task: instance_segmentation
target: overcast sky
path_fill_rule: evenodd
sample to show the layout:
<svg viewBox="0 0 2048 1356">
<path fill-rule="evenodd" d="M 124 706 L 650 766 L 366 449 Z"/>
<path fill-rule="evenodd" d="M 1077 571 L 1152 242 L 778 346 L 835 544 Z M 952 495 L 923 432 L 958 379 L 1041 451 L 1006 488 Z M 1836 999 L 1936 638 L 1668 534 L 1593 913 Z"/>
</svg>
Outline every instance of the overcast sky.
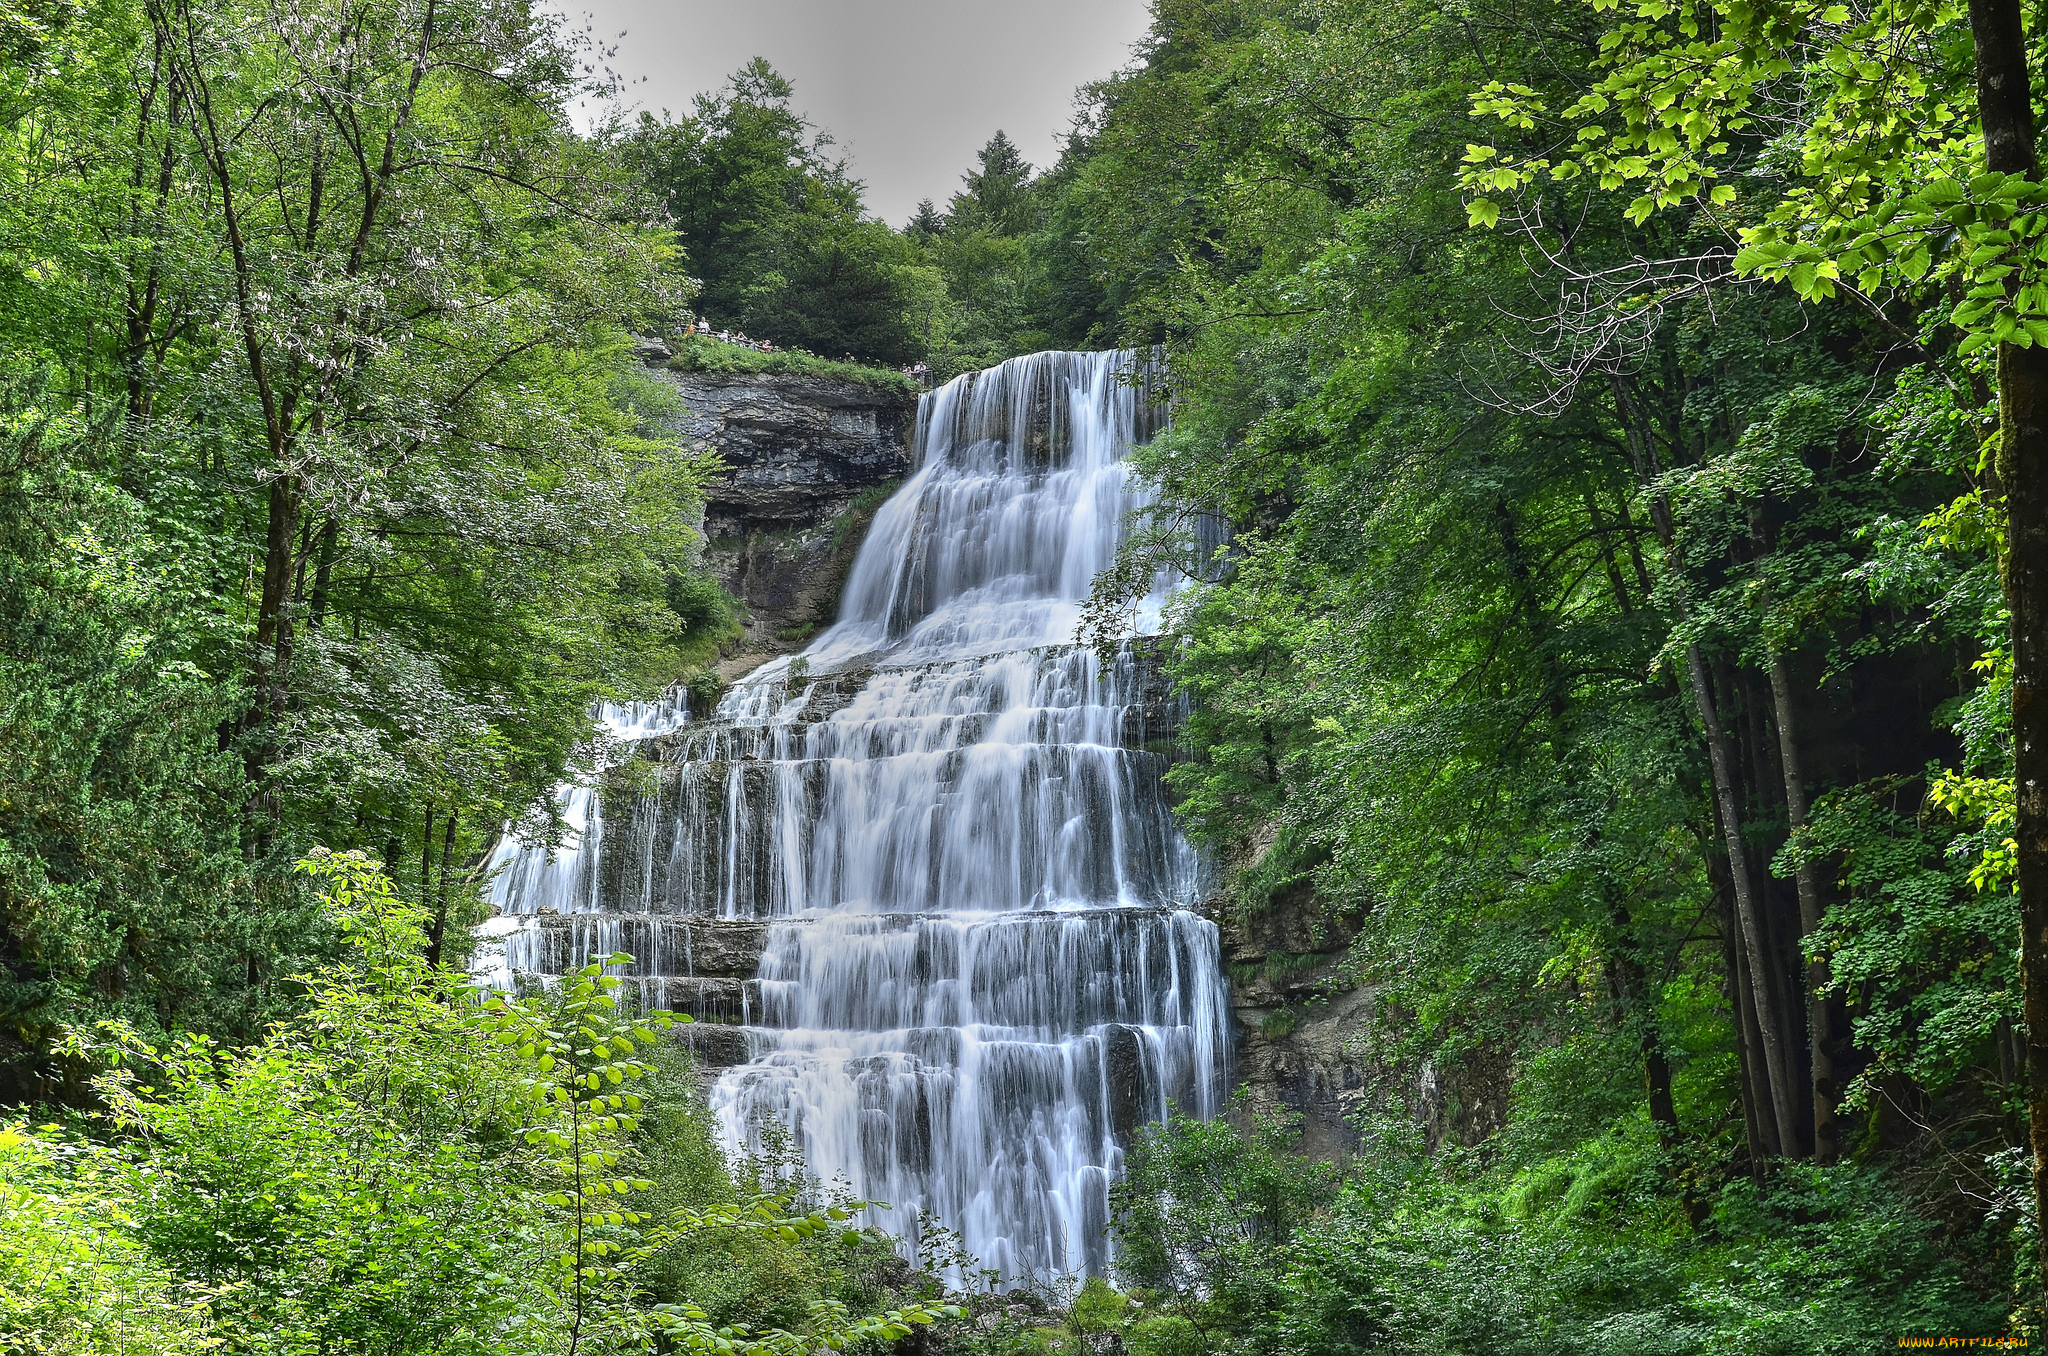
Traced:
<svg viewBox="0 0 2048 1356">
<path fill-rule="evenodd" d="M 900 226 L 924 197 L 945 203 L 978 149 L 1001 127 L 1040 168 L 1051 163 L 1072 116 L 1075 87 L 1121 67 L 1146 28 L 1147 0 L 556 0 L 573 17 L 591 16 L 596 34 L 620 48 L 610 64 L 630 81 L 627 101 L 653 111 L 686 112 L 694 93 L 715 87 L 752 56 L 762 55 L 796 86 L 795 106 L 836 138 L 867 185 L 870 208 Z"/>
</svg>

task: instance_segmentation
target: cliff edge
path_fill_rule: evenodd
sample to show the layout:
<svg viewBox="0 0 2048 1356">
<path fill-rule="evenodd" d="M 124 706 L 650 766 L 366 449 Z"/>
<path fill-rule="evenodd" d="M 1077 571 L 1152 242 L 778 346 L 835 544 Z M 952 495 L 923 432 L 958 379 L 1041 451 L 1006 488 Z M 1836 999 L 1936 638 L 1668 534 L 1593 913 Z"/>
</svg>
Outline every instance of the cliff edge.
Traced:
<svg viewBox="0 0 2048 1356">
<path fill-rule="evenodd" d="M 716 449 L 727 469 L 706 497 L 704 562 L 728 593 L 741 602 L 743 635 L 717 669 L 729 681 L 776 654 L 794 652 L 835 618 L 841 589 L 869 520 L 886 496 L 910 471 L 916 396 L 900 386 L 811 373 L 688 370 L 659 342 L 645 341 L 638 352 L 650 371 L 674 390 L 684 408 L 673 425 L 686 444 Z"/>
</svg>

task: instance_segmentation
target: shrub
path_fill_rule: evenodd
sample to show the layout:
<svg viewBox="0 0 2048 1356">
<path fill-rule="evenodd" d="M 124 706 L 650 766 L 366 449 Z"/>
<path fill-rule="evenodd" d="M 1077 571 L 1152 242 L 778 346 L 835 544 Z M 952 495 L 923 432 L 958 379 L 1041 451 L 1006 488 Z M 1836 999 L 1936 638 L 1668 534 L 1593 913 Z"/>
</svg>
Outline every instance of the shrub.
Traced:
<svg viewBox="0 0 2048 1356">
<path fill-rule="evenodd" d="M 213 1330 L 204 1305 L 134 1239 L 125 1203 L 115 1188 L 114 1164 L 107 1151 L 39 1136 L 23 1125 L 0 1126 L 0 1353 L 13 1356 L 178 1356 L 214 1345 Z"/>
</svg>

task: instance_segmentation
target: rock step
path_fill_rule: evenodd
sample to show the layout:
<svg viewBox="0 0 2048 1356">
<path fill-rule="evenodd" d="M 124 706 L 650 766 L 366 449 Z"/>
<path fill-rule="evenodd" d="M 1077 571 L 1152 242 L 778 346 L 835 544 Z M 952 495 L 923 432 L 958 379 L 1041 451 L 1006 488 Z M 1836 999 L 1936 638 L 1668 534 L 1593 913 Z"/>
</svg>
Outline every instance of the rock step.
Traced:
<svg viewBox="0 0 2048 1356">
<path fill-rule="evenodd" d="M 745 978 L 754 975 L 767 941 L 767 921 L 710 919 L 687 915 L 651 913 L 544 913 L 518 916 L 523 926 L 503 939 L 512 969 L 558 975 L 599 955 L 622 951 L 635 957 L 634 974 Z"/>
</svg>

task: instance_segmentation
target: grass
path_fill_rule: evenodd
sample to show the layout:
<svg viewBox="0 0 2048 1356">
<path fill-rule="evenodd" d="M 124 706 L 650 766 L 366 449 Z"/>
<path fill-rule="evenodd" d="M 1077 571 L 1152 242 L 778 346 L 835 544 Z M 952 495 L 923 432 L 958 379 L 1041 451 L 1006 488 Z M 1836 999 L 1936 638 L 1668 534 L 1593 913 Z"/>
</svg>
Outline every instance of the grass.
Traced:
<svg viewBox="0 0 2048 1356">
<path fill-rule="evenodd" d="M 748 374 L 764 373 L 810 376 L 854 382 L 874 389 L 913 396 L 921 390 L 917 382 L 893 367 L 875 366 L 819 358 L 809 354 L 790 351 L 767 353 L 698 336 L 689 336 L 672 341 L 673 356 L 666 366 L 675 371 Z"/>
<path fill-rule="evenodd" d="M 1269 1040 L 1283 1039 L 1298 1029 L 1302 1020 L 1301 1015 L 1292 1008 L 1284 1007 L 1260 1019 L 1259 1030 L 1262 1036 Z"/>
</svg>

